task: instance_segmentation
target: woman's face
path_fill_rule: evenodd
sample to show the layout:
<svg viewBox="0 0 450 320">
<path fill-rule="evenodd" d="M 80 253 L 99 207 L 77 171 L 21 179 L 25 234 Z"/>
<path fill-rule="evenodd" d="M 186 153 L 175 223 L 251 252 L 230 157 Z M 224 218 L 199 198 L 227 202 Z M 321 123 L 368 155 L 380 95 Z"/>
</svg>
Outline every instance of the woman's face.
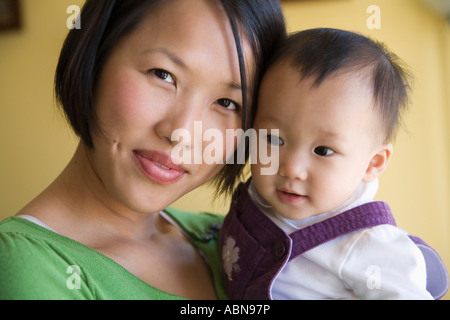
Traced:
<svg viewBox="0 0 450 320">
<path fill-rule="evenodd" d="M 176 166 L 171 159 L 171 153 L 175 145 L 190 154 L 202 153 L 209 142 L 194 142 L 195 135 L 199 138 L 199 128 L 203 131 L 214 128 L 223 133 L 223 160 L 235 150 L 226 147 L 224 130 L 240 128 L 242 96 L 239 65 L 234 38 L 226 14 L 218 1 L 198 0 L 171 0 L 150 13 L 136 29 L 119 43 L 105 63 L 97 83 L 95 104 L 101 133 L 93 134 L 94 147 L 90 154 L 91 164 L 96 175 L 114 201 L 135 211 L 146 213 L 159 211 L 190 191 L 211 179 L 223 168 L 223 164 L 205 164 L 205 160 L 198 164 L 185 163 Z M 248 43 L 244 37 L 243 49 L 247 67 L 253 65 L 253 57 Z M 190 133 L 191 139 L 171 140 L 172 134 L 177 129 Z"/>
</svg>

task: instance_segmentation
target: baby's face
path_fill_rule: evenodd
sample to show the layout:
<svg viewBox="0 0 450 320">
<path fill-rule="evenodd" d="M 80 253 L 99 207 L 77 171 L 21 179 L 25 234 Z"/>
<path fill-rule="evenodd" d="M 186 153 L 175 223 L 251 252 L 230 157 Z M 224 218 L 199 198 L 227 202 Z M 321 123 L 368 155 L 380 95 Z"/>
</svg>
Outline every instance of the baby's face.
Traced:
<svg viewBox="0 0 450 320">
<path fill-rule="evenodd" d="M 279 169 L 276 175 L 260 175 L 261 170 L 264 166 L 260 164 L 252 165 L 253 180 L 258 191 L 280 214 L 289 219 L 297 220 L 320 214 L 335 209 L 348 199 L 361 181 L 368 182 L 373 178 L 367 174 L 369 165 L 383 143 L 379 127 L 379 117 L 373 106 L 372 92 L 366 80 L 359 75 L 351 72 L 333 74 L 318 86 L 313 86 L 315 77 L 308 77 L 300 81 L 299 73 L 287 64 L 278 64 L 270 69 L 264 78 L 261 86 L 258 110 L 255 122 L 255 130 L 268 129 L 267 143 L 279 144 Z M 270 129 L 279 129 L 279 136 L 270 136 Z"/>
</svg>

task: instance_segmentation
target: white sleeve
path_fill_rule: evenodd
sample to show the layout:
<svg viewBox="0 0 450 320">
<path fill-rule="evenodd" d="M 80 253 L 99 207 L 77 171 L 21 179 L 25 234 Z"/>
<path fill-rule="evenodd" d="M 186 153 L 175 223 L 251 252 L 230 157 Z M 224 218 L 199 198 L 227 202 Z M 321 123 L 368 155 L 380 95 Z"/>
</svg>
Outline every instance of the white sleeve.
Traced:
<svg viewBox="0 0 450 320">
<path fill-rule="evenodd" d="M 434 299 L 426 289 L 426 270 L 424 258 L 420 250 L 411 240 L 403 230 L 389 225 L 382 225 L 359 232 L 339 270 L 339 276 L 344 282 L 346 287 L 353 291 L 355 295 L 361 299 L 409 299 Z"/>
</svg>

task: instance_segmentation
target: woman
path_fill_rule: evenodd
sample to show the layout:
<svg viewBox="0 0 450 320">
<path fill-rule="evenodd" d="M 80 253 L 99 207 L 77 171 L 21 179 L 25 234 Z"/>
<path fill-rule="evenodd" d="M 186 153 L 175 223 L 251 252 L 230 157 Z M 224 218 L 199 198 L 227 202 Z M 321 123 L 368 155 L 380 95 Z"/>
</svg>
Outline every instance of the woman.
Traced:
<svg viewBox="0 0 450 320">
<path fill-rule="evenodd" d="M 240 165 L 200 164 L 174 164 L 170 154 L 177 142 L 185 149 L 200 152 L 191 141 L 174 142 L 171 136 L 175 129 L 185 129 L 192 133 L 195 121 L 201 121 L 203 131 L 213 128 L 225 133 L 226 129 L 248 128 L 253 118 L 254 93 L 265 64 L 277 42 L 285 35 L 284 20 L 277 0 L 157 0 L 107 1 L 87 0 L 81 15 L 82 29 L 70 31 L 62 50 L 55 81 L 56 95 L 80 141 L 73 158 L 55 181 L 14 217 L 0 223 L 0 299 L 207 299 L 224 298 L 220 276 L 217 239 L 214 235 L 220 218 L 213 215 L 195 215 L 165 208 L 180 197 L 215 177 L 219 192 L 229 192 L 242 169 Z M 223 150 L 224 159 L 233 155 L 233 151 Z"/>
</svg>

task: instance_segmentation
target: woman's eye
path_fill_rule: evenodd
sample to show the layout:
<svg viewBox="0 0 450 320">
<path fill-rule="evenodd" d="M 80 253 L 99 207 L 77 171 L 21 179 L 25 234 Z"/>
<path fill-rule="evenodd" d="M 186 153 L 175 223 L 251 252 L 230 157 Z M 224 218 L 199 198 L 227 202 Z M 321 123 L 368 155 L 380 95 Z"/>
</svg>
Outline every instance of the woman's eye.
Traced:
<svg viewBox="0 0 450 320">
<path fill-rule="evenodd" d="M 279 146 L 283 146 L 284 145 L 284 141 L 279 137 L 275 135 L 268 134 L 267 137 L 267 142 L 273 145 Z"/>
<path fill-rule="evenodd" d="M 162 69 L 154 69 L 150 71 L 154 74 L 154 75 L 163 80 L 170 83 L 175 83 L 174 78 L 171 73 L 168 72 Z"/>
<path fill-rule="evenodd" d="M 314 149 L 314 153 L 318 155 L 323 157 L 327 157 L 332 155 L 336 152 L 332 149 L 324 146 L 319 146 Z"/>
<path fill-rule="evenodd" d="M 217 100 L 217 103 L 223 107 L 229 110 L 234 110 L 238 111 L 241 109 L 240 105 L 235 102 L 231 100 L 226 98 L 222 98 L 222 99 Z"/>
</svg>

